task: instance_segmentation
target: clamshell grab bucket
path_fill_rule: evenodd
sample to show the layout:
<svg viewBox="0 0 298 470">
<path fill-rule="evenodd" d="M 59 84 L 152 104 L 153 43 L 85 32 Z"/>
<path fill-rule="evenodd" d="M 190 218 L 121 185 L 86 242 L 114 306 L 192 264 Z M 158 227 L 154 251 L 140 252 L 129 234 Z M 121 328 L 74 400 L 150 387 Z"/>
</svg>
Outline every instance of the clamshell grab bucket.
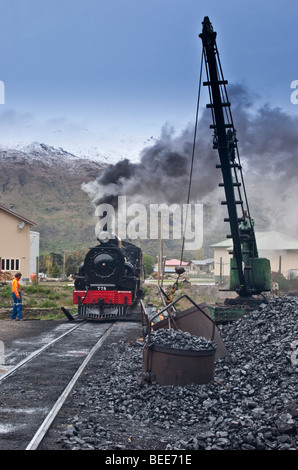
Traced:
<svg viewBox="0 0 298 470">
<path fill-rule="evenodd" d="M 228 353 L 216 327 L 215 323 L 205 305 L 197 305 L 191 298 L 184 294 L 154 315 L 149 316 L 141 300 L 142 318 L 143 324 L 146 324 L 147 336 L 144 346 L 143 355 L 143 362 L 142 381 L 148 383 L 155 381 L 163 385 L 184 385 L 192 383 L 201 384 L 208 383 L 213 380 L 215 359 L 226 356 Z M 192 334 L 196 336 L 202 336 L 216 344 L 215 348 L 196 350 L 188 350 L 165 347 L 151 343 L 151 330 L 155 331 L 162 328 L 171 328 Z M 180 312 L 175 309 L 175 304 L 184 297 L 194 305 L 190 309 Z M 166 312 L 167 318 L 155 322 L 156 318 L 160 318 Z"/>
<path fill-rule="evenodd" d="M 205 384 L 211 382 L 214 377 L 214 358 L 216 349 L 211 349 L 198 351 L 186 350 L 164 347 L 153 345 L 153 347 L 144 347 L 143 364 L 143 383 L 155 381 L 162 385 L 168 385 L 183 386 L 189 384 Z"/>
</svg>

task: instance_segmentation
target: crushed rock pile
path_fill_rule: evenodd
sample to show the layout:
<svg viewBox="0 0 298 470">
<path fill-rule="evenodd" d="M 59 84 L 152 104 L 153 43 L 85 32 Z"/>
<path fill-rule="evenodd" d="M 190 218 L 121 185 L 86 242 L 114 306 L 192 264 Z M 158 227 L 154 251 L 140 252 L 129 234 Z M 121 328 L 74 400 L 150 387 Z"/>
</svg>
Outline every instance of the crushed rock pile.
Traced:
<svg viewBox="0 0 298 470">
<path fill-rule="evenodd" d="M 142 345 L 139 340 L 129 344 L 122 340 L 109 346 L 107 353 L 109 360 L 109 371 L 102 376 L 98 368 L 104 365 L 105 357 L 101 357 L 101 361 L 88 376 L 83 388 L 73 392 L 71 400 L 78 413 L 68 419 L 56 442 L 64 449 L 79 449 L 164 450 L 297 450 L 298 446 L 298 396 L 297 382 L 298 362 L 297 358 L 298 344 L 298 298 L 286 296 L 281 298 L 275 298 L 267 304 L 262 304 L 259 309 L 243 317 L 237 322 L 220 327 L 220 332 L 230 355 L 215 362 L 214 381 L 208 384 L 180 386 L 141 385 L 142 357 Z"/>
<path fill-rule="evenodd" d="M 168 329 L 159 329 L 151 332 L 151 344 L 152 344 L 168 348 L 172 348 L 176 349 L 198 351 L 212 349 L 216 349 L 216 344 L 202 336 L 198 337 L 188 332 L 184 332 L 180 330 Z"/>
</svg>

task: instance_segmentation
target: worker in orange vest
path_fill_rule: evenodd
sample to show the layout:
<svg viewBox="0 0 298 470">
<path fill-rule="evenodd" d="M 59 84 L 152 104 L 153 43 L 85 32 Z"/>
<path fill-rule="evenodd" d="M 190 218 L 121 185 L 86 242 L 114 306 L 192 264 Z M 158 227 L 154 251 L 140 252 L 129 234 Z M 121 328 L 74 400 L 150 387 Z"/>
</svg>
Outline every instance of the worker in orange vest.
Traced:
<svg viewBox="0 0 298 470">
<path fill-rule="evenodd" d="M 13 279 L 11 287 L 12 287 L 12 295 L 14 303 L 12 312 L 11 317 L 11 319 L 16 320 L 23 320 L 22 315 L 22 298 L 20 288 L 20 284 L 19 282 L 22 276 L 22 274 L 20 273 L 16 273 L 15 278 Z"/>
</svg>

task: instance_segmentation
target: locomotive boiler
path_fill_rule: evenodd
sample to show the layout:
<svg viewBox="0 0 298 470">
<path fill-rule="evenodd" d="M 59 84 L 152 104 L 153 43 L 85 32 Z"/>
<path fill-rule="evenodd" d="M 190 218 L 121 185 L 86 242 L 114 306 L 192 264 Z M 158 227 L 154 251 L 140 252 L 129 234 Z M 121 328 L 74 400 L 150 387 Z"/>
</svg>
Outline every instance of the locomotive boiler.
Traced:
<svg viewBox="0 0 298 470">
<path fill-rule="evenodd" d="M 73 303 L 78 306 L 78 314 L 79 318 L 89 319 L 94 320 L 117 319 L 128 316 L 131 310 L 137 303 L 143 294 L 142 286 L 144 278 L 143 273 L 143 269 L 142 252 L 140 248 L 129 242 L 120 240 L 116 235 L 108 232 L 101 232 L 97 238 L 99 243 L 97 246 L 91 247 L 79 269 L 79 274 L 75 280 L 73 295 Z"/>
</svg>

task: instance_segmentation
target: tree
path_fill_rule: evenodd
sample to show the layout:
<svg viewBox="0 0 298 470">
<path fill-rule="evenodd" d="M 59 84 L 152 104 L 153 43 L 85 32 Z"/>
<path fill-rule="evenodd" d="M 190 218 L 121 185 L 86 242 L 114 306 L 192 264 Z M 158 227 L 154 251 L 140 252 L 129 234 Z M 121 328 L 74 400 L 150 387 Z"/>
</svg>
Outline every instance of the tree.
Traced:
<svg viewBox="0 0 298 470">
<path fill-rule="evenodd" d="M 39 265 L 39 271 L 48 274 L 50 274 L 51 269 L 53 268 L 53 264 L 52 257 L 48 253 L 40 256 Z"/>
<path fill-rule="evenodd" d="M 151 255 L 145 254 L 143 256 L 143 263 L 146 277 L 152 273 L 154 269 L 155 264 L 155 260 L 154 259 Z"/>
<path fill-rule="evenodd" d="M 60 277 L 61 273 L 61 270 L 57 264 L 50 270 L 50 277 L 55 278 L 56 278 Z"/>
<path fill-rule="evenodd" d="M 63 256 L 59 253 L 51 252 L 50 255 L 52 259 L 52 263 L 54 266 L 56 265 L 61 268 L 63 267 Z"/>
<path fill-rule="evenodd" d="M 86 254 L 86 250 L 82 251 L 77 250 L 72 252 L 65 260 L 65 254 L 64 256 L 58 253 L 51 252 L 40 256 L 39 264 L 39 268 L 40 272 L 48 273 L 51 277 L 60 277 L 62 273 L 67 275 L 74 274 L 78 271 L 78 267 L 83 261 Z M 64 266 L 64 259 L 66 264 Z"/>
<path fill-rule="evenodd" d="M 65 264 L 65 269 L 67 277 L 68 276 L 72 274 L 76 274 L 78 273 L 80 264 L 83 263 L 84 259 L 86 255 L 86 250 L 81 251 L 77 250 L 73 252 L 67 257 Z"/>
<path fill-rule="evenodd" d="M 56 276 L 51 276 L 51 273 L 53 269 L 57 266 L 59 269 L 59 274 L 62 270 L 63 264 L 63 258 L 61 254 L 52 252 L 40 256 L 39 263 L 39 271 L 42 272 L 49 274 L 52 278 Z"/>
</svg>

